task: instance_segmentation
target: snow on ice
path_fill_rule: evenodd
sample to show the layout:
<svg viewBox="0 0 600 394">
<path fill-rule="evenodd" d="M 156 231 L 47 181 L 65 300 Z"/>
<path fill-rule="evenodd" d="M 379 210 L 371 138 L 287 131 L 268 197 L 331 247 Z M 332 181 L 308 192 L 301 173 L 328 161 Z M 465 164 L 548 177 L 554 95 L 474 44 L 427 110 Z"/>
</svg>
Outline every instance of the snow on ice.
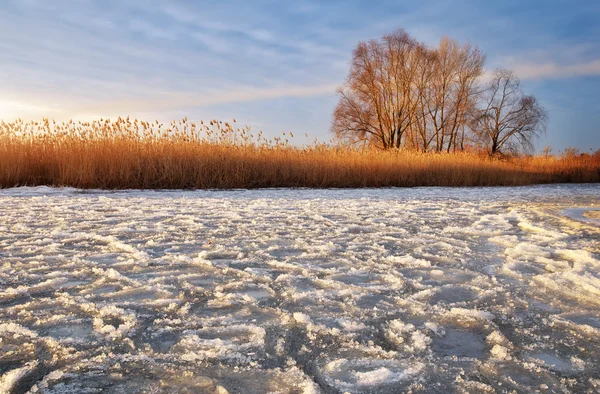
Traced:
<svg viewBox="0 0 600 394">
<path fill-rule="evenodd" d="M 452 189 L 442 188 L 336 190 L 138 191 L 113 192 L 42 188 L 14 188 L 0 191 L 0 393 L 133 393 L 137 392 L 242 393 L 344 393 L 459 392 L 469 393 L 600 392 L 600 187 L 596 185 L 554 185 L 529 187 Z"/>
</svg>

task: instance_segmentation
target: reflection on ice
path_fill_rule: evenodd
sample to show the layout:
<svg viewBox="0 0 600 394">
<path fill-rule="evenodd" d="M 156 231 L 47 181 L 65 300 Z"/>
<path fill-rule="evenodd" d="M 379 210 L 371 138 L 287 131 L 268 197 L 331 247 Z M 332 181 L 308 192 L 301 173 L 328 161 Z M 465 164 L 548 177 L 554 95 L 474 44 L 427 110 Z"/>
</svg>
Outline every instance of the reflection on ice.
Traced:
<svg viewBox="0 0 600 394">
<path fill-rule="evenodd" d="M 455 357 L 459 359 L 463 358 L 472 359 L 482 359 L 486 358 L 486 354 L 487 348 L 484 340 L 480 336 L 473 332 L 454 329 L 448 329 L 442 337 L 434 340 L 433 345 L 433 350 L 438 354 L 445 357 Z"/>
<path fill-rule="evenodd" d="M 573 370 L 574 368 L 571 362 L 560 358 L 552 354 L 548 353 L 532 353 L 525 357 L 527 359 L 546 367 L 551 370 L 565 373 Z"/>
<path fill-rule="evenodd" d="M 563 214 L 566 216 L 579 221 L 591 223 L 596 223 L 596 224 L 600 223 L 600 208 L 595 208 L 590 207 L 586 208 L 568 208 L 563 210 Z"/>
</svg>

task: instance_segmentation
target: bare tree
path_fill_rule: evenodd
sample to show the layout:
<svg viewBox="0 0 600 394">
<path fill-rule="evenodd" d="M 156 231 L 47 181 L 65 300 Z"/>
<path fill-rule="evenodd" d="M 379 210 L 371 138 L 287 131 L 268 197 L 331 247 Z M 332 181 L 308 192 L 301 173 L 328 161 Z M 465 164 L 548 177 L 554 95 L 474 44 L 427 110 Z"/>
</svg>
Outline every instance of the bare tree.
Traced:
<svg viewBox="0 0 600 394">
<path fill-rule="evenodd" d="M 430 97 L 431 85 L 434 76 L 438 53 L 422 46 L 414 53 L 418 60 L 416 71 L 415 81 L 414 99 L 416 104 L 411 131 L 414 141 L 413 148 L 424 151 L 428 151 L 436 135 L 429 118 L 429 108 L 428 101 Z"/>
<path fill-rule="evenodd" d="M 340 98 L 333 117 L 332 130 L 338 139 L 354 144 L 361 143 L 383 149 L 406 148 L 437 152 L 459 150 L 475 146 L 487 147 L 492 155 L 501 151 L 527 151 L 532 149 L 535 138 L 545 131 L 546 113 L 534 97 L 522 94 L 518 78 L 511 71 L 501 70 L 496 72 L 491 82 L 482 90 L 479 84 L 484 68 L 485 57 L 479 49 L 469 44 L 461 44 L 449 38 L 443 38 L 437 48 L 430 48 L 414 39 L 402 29 L 378 39 L 359 43 L 354 51 L 348 78 L 343 87 L 338 90 Z"/>
<path fill-rule="evenodd" d="M 545 132 L 547 113 L 534 96 L 526 95 L 522 92 L 518 78 L 511 70 L 497 70 L 485 91 L 482 101 L 484 107 L 477 112 L 476 119 L 479 133 L 488 146 L 490 155 L 505 151 L 515 152 L 520 150 L 529 151 L 533 150 L 533 141 Z"/>
<path fill-rule="evenodd" d="M 415 120 L 414 113 L 417 102 L 414 97 L 414 76 L 417 71 L 419 58 L 415 53 L 421 45 L 401 29 L 391 34 L 385 36 L 380 40 L 359 43 L 354 52 L 350 72 L 344 87 L 338 90 L 340 100 L 335 110 L 332 129 L 337 138 L 353 143 L 364 141 L 384 149 L 399 148 L 403 143 L 403 138 Z"/>
<path fill-rule="evenodd" d="M 433 77 L 430 86 L 427 102 L 429 115 L 431 119 L 435 134 L 435 151 L 450 150 L 456 146 L 460 129 L 467 121 L 466 115 L 474 104 L 475 89 L 477 80 L 483 73 L 483 68 L 485 57 L 479 49 L 468 44 L 460 45 L 456 41 L 446 37 L 441 40 L 439 46 L 436 50 L 436 59 Z"/>
<path fill-rule="evenodd" d="M 428 151 L 433 141 L 437 151 L 453 149 L 459 142 L 459 132 L 465 130 L 464 126 L 468 120 L 466 114 L 474 104 L 473 97 L 477 79 L 483 72 L 484 55 L 477 49 L 469 45 L 459 45 L 456 41 L 446 38 L 441 41 L 439 48 L 431 49 L 413 39 L 402 29 L 378 39 L 359 43 L 354 51 L 349 75 L 345 85 L 339 90 L 340 100 L 334 113 L 332 128 L 337 138 L 353 143 L 364 142 L 385 149 L 405 146 Z"/>
</svg>

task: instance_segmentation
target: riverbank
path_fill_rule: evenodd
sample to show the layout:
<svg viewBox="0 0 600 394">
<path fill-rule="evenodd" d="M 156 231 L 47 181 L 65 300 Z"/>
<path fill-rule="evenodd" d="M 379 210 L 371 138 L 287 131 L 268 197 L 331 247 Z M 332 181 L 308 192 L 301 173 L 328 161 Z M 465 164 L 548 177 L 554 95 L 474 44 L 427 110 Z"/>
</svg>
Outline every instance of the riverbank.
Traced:
<svg viewBox="0 0 600 394">
<path fill-rule="evenodd" d="M 369 149 L 356 149 L 316 143 L 302 146 L 294 145 L 290 134 L 270 140 L 264 139 L 261 134 L 253 135 L 249 128 L 236 128 L 231 124 L 218 122 L 195 125 L 186 121 L 174 122 L 167 126 L 158 124 L 120 119 L 114 122 L 106 121 L 55 124 L 48 122 L 18 122 L 0 125 L 0 187 L 31 186 L 54 186 L 101 189 L 216 189 L 294 187 L 329 188 L 444 186 L 512 186 L 554 183 L 587 183 L 600 182 L 600 155 L 533 156 L 494 158 L 473 152 L 441 153 L 427 153 L 411 151 L 384 151 Z"/>
</svg>

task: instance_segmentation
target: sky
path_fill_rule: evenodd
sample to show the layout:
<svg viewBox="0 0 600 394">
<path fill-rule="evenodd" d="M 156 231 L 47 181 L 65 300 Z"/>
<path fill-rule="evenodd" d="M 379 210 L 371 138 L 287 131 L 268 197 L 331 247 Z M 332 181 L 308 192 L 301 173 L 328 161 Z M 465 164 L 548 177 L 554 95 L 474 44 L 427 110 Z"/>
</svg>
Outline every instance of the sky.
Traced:
<svg viewBox="0 0 600 394">
<path fill-rule="evenodd" d="M 291 1 L 265 0 L 240 1 L 78 0 L 1 0 L 0 9 L 0 119 L 89 119 L 130 115 L 146 120 L 168 121 L 186 117 L 191 120 L 234 119 L 272 137 L 286 131 L 326 141 L 330 138 L 331 115 L 337 102 L 335 90 L 345 82 L 353 49 L 359 41 L 376 38 L 401 27 L 421 42 L 434 46 L 444 35 L 479 46 L 487 56 L 486 69 L 512 68 L 521 79 L 525 93 L 534 94 L 549 112 L 547 133 L 537 144 L 539 150 L 549 144 L 555 153 L 570 146 L 585 151 L 600 149 L 600 0 L 506 0 L 502 1 L 304 0 Z"/>
</svg>

